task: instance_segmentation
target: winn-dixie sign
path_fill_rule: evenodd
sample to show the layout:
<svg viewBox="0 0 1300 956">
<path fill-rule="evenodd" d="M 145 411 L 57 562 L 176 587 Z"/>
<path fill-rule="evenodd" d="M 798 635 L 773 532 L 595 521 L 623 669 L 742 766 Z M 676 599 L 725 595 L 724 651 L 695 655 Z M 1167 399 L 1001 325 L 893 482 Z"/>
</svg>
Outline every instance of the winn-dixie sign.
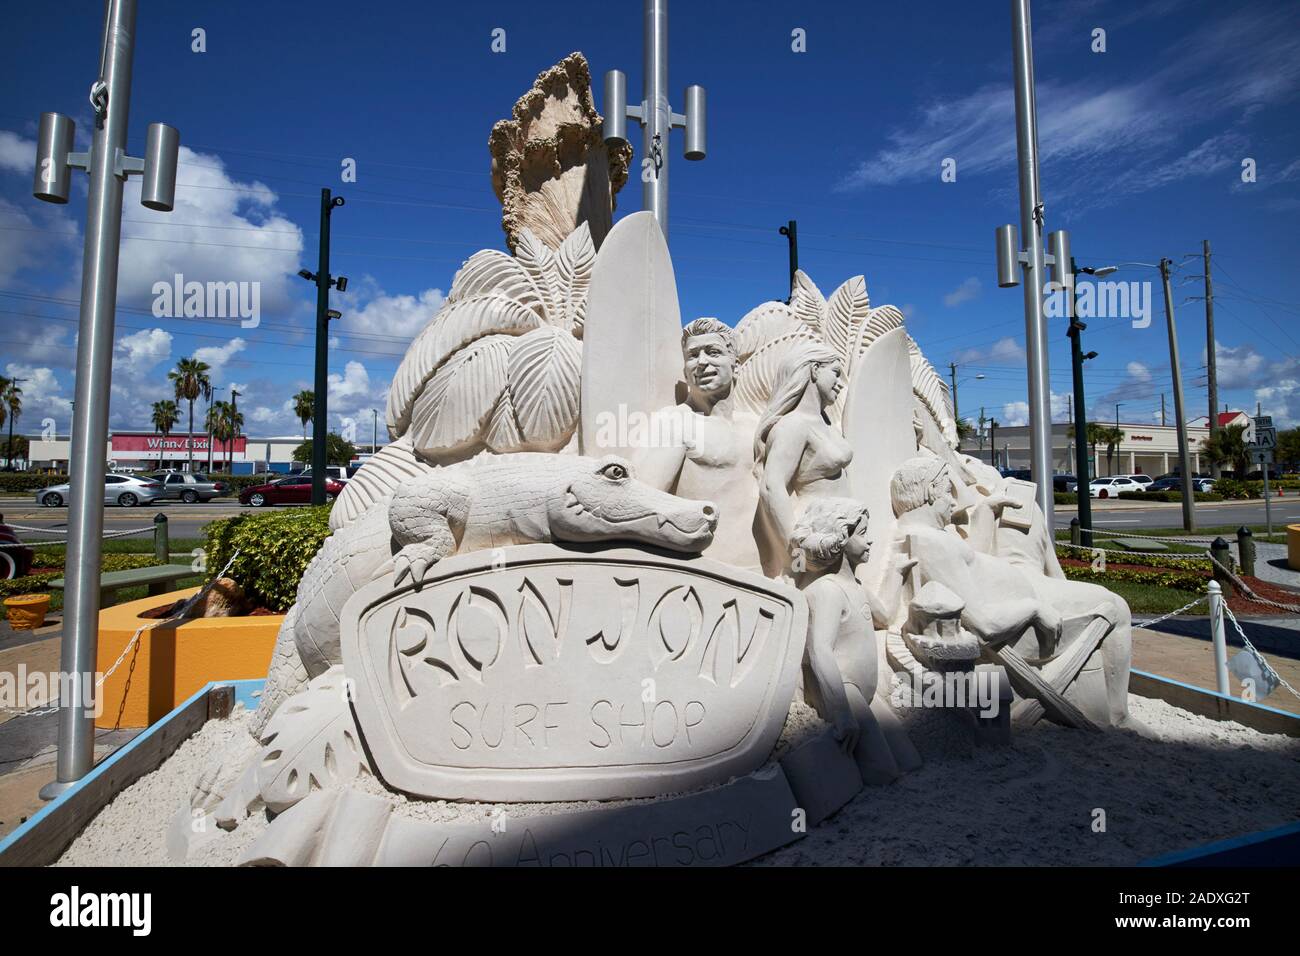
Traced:
<svg viewBox="0 0 1300 956">
<path fill-rule="evenodd" d="M 209 442 L 207 434 L 187 435 L 169 435 L 165 437 L 157 434 L 142 433 L 134 434 L 112 434 L 110 448 L 113 455 L 119 455 L 135 453 L 147 456 L 156 456 L 164 454 L 186 454 L 192 449 L 196 452 L 208 452 Z M 246 438 L 241 436 L 235 439 L 229 446 L 234 453 L 241 454 L 246 450 Z M 213 445 L 214 450 L 225 452 L 228 446 L 217 440 Z"/>
</svg>

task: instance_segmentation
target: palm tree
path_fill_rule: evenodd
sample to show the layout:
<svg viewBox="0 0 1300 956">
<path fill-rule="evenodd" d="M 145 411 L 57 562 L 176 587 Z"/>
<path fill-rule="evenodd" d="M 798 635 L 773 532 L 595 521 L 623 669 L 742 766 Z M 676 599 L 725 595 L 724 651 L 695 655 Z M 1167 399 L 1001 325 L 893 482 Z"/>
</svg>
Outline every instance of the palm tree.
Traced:
<svg viewBox="0 0 1300 956">
<path fill-rule="evenodd" d="M 962 442 L 975 436 L 977 431 L 968 418 L 957 419 L 956 426 L 958 440 L 957 451 L 961 451 Z"/>
<path fill-rule="evenodd" d="M 1124 431 L 1117 427 L 1100 424 L 1096 422 L 1088 422 L 1087 427 L 1087 440 L 1092 448 L 1094 478 L 1097 467 L 1097 446 L 1103 444 L 1107 446 L 1108 473 L 1113 474 L 1113 457 L 1118 445 L 1124 438 Z"/>
<path fill-rule="evenodd" d="M 227 473 L 231 472 L 233 459 L 233 443 L 242 433 L 242 426 L 244 422 L 243 413 L 238 411 L 233 401 L 229 403 L 222 403 L 227 406 L 223 411 L 223 418 L 225 426 L 224 432 L 226 436 L 227 450 Z"/>
<path fill-rule="evenodd" d="M 304 442 L 306 439 L 306 424 L 313 419 L 314 411 L 314 391 L 304 389 L 295 395 L 293 399 L 295 413 L 302 423 Z"/>
<path fill-rule="evenodd" d="M 1245 475 L 1249 469 L 1247 448 L 1244 440 L 1245 426 L 1238 424 L 1219 429 L 1211 436 L 1206 438 L 1202 444 L 1202 450 L 1216 466 L 1230 463 L 1237 477 Z"/>
<path fill-rule="evenodd" d="M 168 373 L 168 377 L 173 383 L 177 400 L 186 400 L 189 405 L 187 446 L 189 450 L 188 463 L 188 470 L 193 472 L 193 414 L 194 402 L 201 397 L 210 398 L 212 385 L 208 374 L 209 366 L 205 363 L 194 358 L 183 358 L 178 363 L 176 369 Z"/>
<path fill-rule="evenodd" d="M 13 427 L 14 423 L 21 413 L 22 405 L 22 389 L 17 385 L 17 380 L 0 377 L 0 425 L 7 415 L 9 427 L 9 436 L 6 454 L 7 470 L 13 470 Z"/>
<path fill-rule="evenodd" d="M 152 422 L 156 430 L 165 439 L 179 420 L 179 411 L 174 400 L 163 400 L 152 403 Z"/>
</svg>

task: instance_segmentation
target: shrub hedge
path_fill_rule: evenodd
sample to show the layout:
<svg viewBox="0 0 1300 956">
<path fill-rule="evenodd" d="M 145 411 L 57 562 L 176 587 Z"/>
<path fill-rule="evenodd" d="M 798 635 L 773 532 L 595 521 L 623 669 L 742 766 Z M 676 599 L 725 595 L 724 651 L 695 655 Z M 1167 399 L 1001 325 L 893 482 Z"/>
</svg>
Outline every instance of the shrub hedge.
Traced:
<svg viewBox="0 0 1300 956">
<path fill-rule="evenodd" d="M 236 551 L 240 554 L 228 573 L 255 602 L 275 612 L 286 612 L 295 600 L 299 582 L 309 563 L 330 533 L 328 522 L 330 505 L 248 513 L 212 522 L 207 526 L 206 545 L 207 575 L 209 579 L 221 571 Z"/>
<path fill-rule="evenodd" d="M 30 493 L 48 486 L 61 484 L 68 482 L 68 476 L 64 474 L 43 474 L 23 472 L 0 472 L 0 493 L 13 494 Z"/>
<path fill-rule="evenodd" d="M 1063 565 L 1063 571 L 1068 579 L 1086 581 L 1105 586 L 1108 581 L 1120 581 L 1159 587 L 1193 591 L 1202 591 L 1210 579 L 1209 573 L 1190 570 L 1170 569 L 1153 570 L 1129 567 L 1121 567 L 1108 562 L 1106 570 L 1094 572 L 1089 566 Z"/>
</svg>

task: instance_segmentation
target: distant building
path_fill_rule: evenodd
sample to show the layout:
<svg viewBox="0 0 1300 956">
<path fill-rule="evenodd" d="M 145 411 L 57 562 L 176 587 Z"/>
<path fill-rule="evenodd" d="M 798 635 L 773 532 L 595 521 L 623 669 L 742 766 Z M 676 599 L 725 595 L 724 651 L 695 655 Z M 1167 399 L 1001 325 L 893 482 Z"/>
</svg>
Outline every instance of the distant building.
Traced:
<svg viewBox="0 0 1300 956">
<path fill-rule="evenodd" d="M 1114 474 L 1144 474 L 1159 476 L 1177 471 L 1179 463 L 1177 428 L 1172 424 L 1163 426 L 1143 423 L 1120 423 L 1125 438 L 1117 446 L 1109 462 L 1106 445 L 1098 445 L 1095 451 L 1096 461 L 1092 460 L 1093 448 L 1088 449 L 1092 477 L 1104 477 Z M 1030 469 L 1029 430 L 1028 426 L 998 426 L 996 430 L 997 464 L 1012 469 Z M 1055 423 L 1052 427 L 1052 463 L 1055 474 L 1076 474 L 1076 462 L 1073 424 Z M 1209 432 L 1203 417 L 1188 423 L 1187 431 L 1193 474 L 1208 470 L 1208 461 L 1202 463 L 1200 449 Z M 987 432 L 982 445 L 977 438 L 968 438 L 961 443 L 964 452 L 985 461 L 994 461 Z"/>
<path fill-rule="evenodd" d="M 105 460 L 110 470 L 145 471 L 164 469 L 187 470 L 191 445 L 193 446 L 193 470 L 225 472 L 228 459 L 234 474 L 252 474 L 267 471 L 286 473 L 303 467 L 292 459 L 293 451 L 304 441 L 300 435 L 268 437 L 241 436 L 227 446 L 218 441 L 213 441 L 210 460 L 207 434 L 172 433 L 165 438 L 156 432 L 130 431 L 114 431 L 105 447 Z M 33 469 L 63 471 L 67 469 L 71 440 L 66 437 L 49 439 L 29 435 L 29 458 Z"/>
</svg>

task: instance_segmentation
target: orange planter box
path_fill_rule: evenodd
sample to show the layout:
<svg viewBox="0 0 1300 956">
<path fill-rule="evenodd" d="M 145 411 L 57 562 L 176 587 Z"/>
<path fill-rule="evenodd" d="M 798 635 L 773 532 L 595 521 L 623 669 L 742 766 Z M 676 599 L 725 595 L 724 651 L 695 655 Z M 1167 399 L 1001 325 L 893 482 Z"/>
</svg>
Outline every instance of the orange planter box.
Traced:
<svg viewBox="0 0 1300 956">
<path fill-rule="evenodd" d="M 103 707 L 95 722 L 98 728 L 143 727 L 154 723 L 211 681 L 266 677 L 283 615 L 194 619 L 170 625 L 137 616 L 146 611 L 173 603 L 194 594 L 198 588 L 189 588 L 104 609 L 100 613 L 96 672 L 101 673 L 111 667 L 141 625 L 156 624 L 142 633 L 139 640 L 100 689 Z"/>
</svg>

